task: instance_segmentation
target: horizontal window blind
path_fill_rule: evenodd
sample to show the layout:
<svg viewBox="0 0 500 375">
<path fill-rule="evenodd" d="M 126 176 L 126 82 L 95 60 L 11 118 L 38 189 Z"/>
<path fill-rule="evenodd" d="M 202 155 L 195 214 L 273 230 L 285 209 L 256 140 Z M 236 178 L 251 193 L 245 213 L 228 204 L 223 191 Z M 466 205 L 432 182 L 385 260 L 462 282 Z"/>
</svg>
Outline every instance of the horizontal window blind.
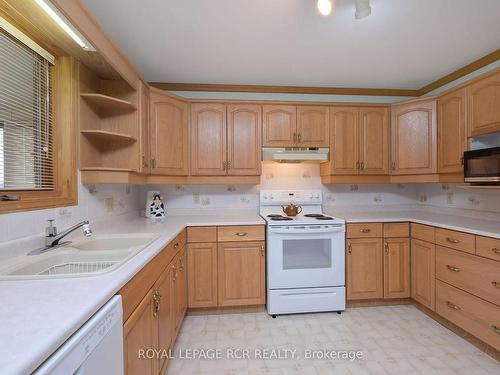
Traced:
<svg viewBox="0 0 500 375">
<path fill-rule="evenodd" d="M 53 137 L 52 100 L 52 64 L 45 58 L 1 28 L 0 33 L 0 190 L 49 190 L 54 189 L 54 160 Z"/>
</svg>

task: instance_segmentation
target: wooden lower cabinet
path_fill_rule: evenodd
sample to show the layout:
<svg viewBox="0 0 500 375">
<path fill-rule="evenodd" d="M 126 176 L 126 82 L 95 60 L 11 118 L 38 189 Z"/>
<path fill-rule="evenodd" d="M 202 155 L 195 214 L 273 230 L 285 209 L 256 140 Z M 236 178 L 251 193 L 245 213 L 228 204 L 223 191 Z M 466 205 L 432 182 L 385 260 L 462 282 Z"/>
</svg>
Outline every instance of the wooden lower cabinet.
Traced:
<svg viewBox="0 0 500 375">
<path fill-rule="evenodd" d="M 388 238 L 384 240 L 384 298 L 410 298 L 410 242 L 409 238 Z"/>
<path fill-rule="evenodd" d="M 265 303 L 265 243 L 261 241 L 253 242 L 227 242 L 218 244 L 218 306 L 261 305 Z"/>
<path fill-rule="evenodd" d="M 156 290 L 153 294 L 153 316 L 157 322 L 157 332 L 158 340 L 157 349 L 162 350 L 167 350 L 172 347 L 175 339 L 176 292 L 174 282 L 174 274 L 175 272 L 174 265 L 169 265 L 163 273 L 156 286 Z M 165 357 L 160 357 L 158 360 L 158 368 L 162 374 L 163 373 L 168 363 Z M 131 375 L 135 373 L 128 373 Z"/>
<path fill-rule="evenodd" d="M 411 297 L 415 300 L 433 311 L 435 310 L 435 245 L 427 242 L 415 239 L 412 239 L 411 244 Z"/>
<path fill-rule="evenodd" d="M 187 306 L 186 251 L 177 237 L 174 245 L 169 245 L 159 254 L 160 258 L 155 258 L 152 262 L 158 263 L 164 256 L 168 256 L 170 260 L 167 265 L 163 264 L 149 264 L 162 267 L 161 273 L 156 274 L 157 279 L 152 287 L 145 294 L 141 301 L 126 320 L 124 326 L 124 354 L 125 374 L 131 375 L 142 374 L 152 375 L 164 374 L 168 364 L 165 354 L 173 347 L 183 319 L 185 315 Z M 135 284 L 134 294 L 141 293 L 140 282 L 148 278 L 146 274 L 138 274 Z M 155 358 L 150 358 L 144 354 L 149 349 L 155 349 L 159 355 Z M 130 299 L 130 295 L 122 294 L 123 299 Z M 148 274 L 154 268 L 146 269 Z M 177 251 L 173 256 L 171 251 Z M 124 300 L 124 304 L 128 302 Z"/>
<path fill-rule="evenodd" d="M 382 238 L 356 238 L 347 240 L 346 272 L 347 276 L 346 282 L 347 300 L 375 299 L 383 297 L 383 253 Z"/>
<path fill-rule="evenodd" d="M 188 308 L 217 307 L 217 243 L 189 243 L 187 251 L 188 279 Z"/>
<path fill-rule="evenodd" d="M 145 350 L 149 348 L 155 348 L 157 340 L 156 335 L 155 319 L 153 316 L 153 288 L 146 295 L 125 323 L 123 328 L 124 332 L 124 367 L 125 373 L 131 375 L 136 374 L 153 375 L 157 373 L 157 365 L 155 361 L 139 357 L 140 350 Z"/>
</svg>

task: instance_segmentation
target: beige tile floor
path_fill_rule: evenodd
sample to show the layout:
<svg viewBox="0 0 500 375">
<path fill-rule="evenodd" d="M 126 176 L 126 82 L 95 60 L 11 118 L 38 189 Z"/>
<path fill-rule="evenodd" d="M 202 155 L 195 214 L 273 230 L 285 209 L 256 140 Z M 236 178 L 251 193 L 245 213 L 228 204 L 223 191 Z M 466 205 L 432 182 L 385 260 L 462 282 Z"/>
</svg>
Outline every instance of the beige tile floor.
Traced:
<svg viewBox="0 0 500 375">
<path fill-rule="evenodd" d="M 246 374 L 311 374 L 440 374 L 465 374 L 469 375 L 500 374 L 500 362 L 488 356 L 411 305 L 400 306 L 359 308 L 349 309 L 341 315 L 335 313 L 307 314 L 280 316 L 274 319 L 264 313 L 193 316 L 186 317 L 173 353 L 177 358 L 171 360 L 167 371 L 168 375 L 211 374 L 241 375 Z M 357 360 L 337 359 L 312 360 L 304 358 L 304 349 L 335 350 L 357 350 L 362 352 L 362 358 Z M 296 357 L 292 359 L 255 359 L 255 349 L 282 349 L 296 349 Z M 222 360 L 198 360 L 180 359 L 179 355 L 188 356 L 186 349 L 219 349 Z M 226 359 L 230 349 L 249 349 L 250 359 Z"/>
</svg>

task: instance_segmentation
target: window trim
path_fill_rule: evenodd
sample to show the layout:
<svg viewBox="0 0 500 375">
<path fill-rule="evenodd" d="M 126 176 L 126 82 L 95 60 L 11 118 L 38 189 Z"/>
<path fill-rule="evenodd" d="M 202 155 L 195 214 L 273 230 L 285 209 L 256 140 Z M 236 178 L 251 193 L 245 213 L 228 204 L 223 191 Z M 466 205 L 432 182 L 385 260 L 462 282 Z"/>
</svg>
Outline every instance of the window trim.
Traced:
<svg viewBox="0 0 500 375">
<path fill-rule="evenodd" d="M 72 56 L 56 55 L 53 75 L 53 130 L 54 166 L 54 190 L 0 190 L 0 195 L 18 196 L 19 200 L 9 201 L 0 201 L 0 214 L 9 212 L 24 211 L 74 205 L 78 204 L 77 189 L 77 147 L 78 109 L 78 63 Z"/>
</svg>

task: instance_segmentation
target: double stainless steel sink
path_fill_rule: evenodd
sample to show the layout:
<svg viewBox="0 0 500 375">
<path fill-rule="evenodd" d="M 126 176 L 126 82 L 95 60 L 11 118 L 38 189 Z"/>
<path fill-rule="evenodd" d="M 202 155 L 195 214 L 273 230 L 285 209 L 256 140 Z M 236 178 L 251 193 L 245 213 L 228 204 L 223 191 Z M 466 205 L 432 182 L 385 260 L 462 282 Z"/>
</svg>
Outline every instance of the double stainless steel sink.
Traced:
<svg viewBox="0 0 500 375">
<path fill-rule="evenodd" d="M 138 253 L 159 236 L 158 234 L 146 233 L 132 233 L 130 234 L 120 234 L 97 236 L 77 242 L 68 243 L 53 250 L 34 256 L 20 256 L 0 266 L 0 279 L 34 279 L 90 276 L 112 271 L 120 267 L 129 259 Z"/>
</svg>

